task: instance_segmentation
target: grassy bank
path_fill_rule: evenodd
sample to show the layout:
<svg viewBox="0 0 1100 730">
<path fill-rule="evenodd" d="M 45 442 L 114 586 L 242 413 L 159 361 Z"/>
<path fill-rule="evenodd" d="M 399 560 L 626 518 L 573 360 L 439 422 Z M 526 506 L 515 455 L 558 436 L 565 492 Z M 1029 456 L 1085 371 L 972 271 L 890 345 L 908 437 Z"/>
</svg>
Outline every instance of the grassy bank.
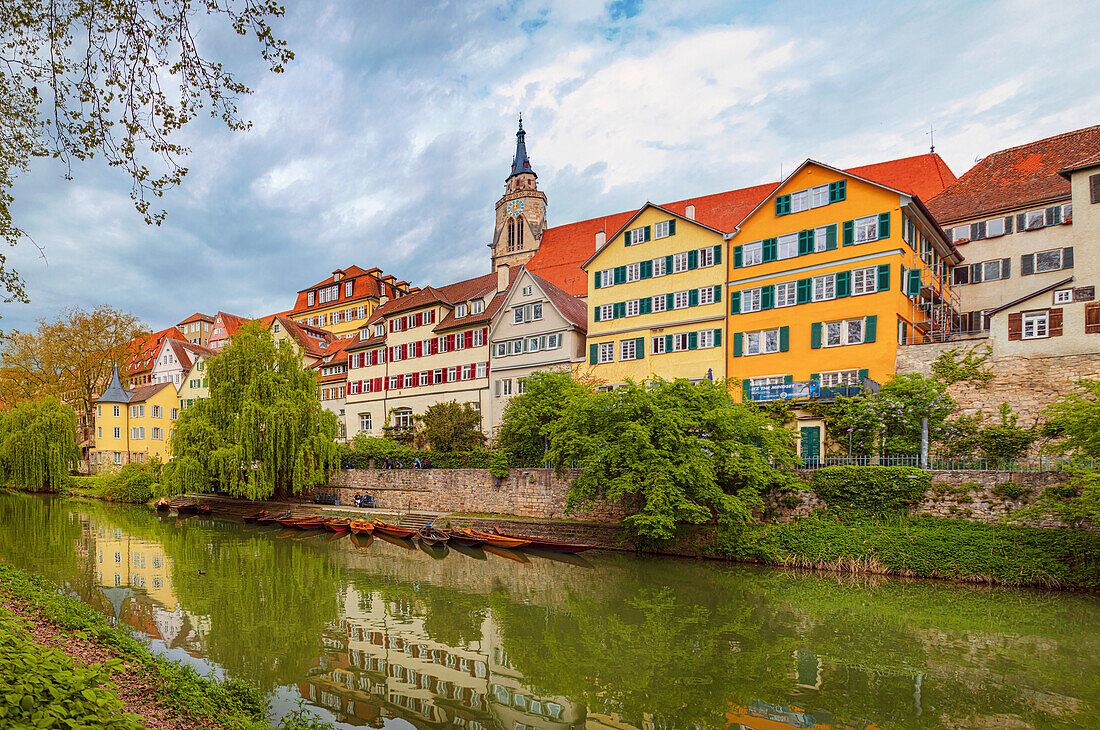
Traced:
<svg viewBox="0 0 1100 730">
<path fill-rule="evenodd" d="M 891 517 L 845 521 L 817 515 L 782 523 L 758 525 L 749 528 L 727 552 L 734 559 L 793 566 L 853 572 L 870 572 L 1022 586 L 1026 585 L 1094 590 L 1100 588 L 1100 533 L 1065 529 L 1044 529 L 929 517 Z"/>
<path fill-rule="evenodd" d="M 148 727 L 211 727 L 245 730 L 319 730 L 330 726 L 299 712 L 274 725 L 266 719 L 267 701 L 256 688 L 230 680 L 219 682 L 201 676 L 193 669 L 157 656 L 126 631 L 111 626 L 105 616 L 84 603 L 63 594 L 40 577 L 0 563 L 0 683 L 5 686 L 4 702 L 0 704 L 0 726 L 9 727 L 96 727 L 126 729 Z"/>
</svg>

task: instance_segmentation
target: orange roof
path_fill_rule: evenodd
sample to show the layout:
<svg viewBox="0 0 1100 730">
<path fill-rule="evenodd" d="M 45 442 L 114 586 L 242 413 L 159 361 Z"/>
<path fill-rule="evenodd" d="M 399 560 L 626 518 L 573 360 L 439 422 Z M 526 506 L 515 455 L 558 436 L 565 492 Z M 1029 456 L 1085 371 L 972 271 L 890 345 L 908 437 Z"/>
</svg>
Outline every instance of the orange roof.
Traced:
<svg viewBox="0 0 1100 730">
<path fill-rule="evenodd" d="M 928 207 L 940 222 L 956 222 L 981 216 L 1070 199 L 1070 181 L 1058 173 L 1064 169 L 1080 166 L 1100 151 L 1100 124 L 992 153 L 983 159 L 949 187 L 927 202 Z"/>
<path fill-rule="evenodd" d="M 157 355 L 164 338 L 187 340 L 177 327 L 171 327 L 164 330 L 138 338 L 131 342 L 127 349 L 130 354 L 129 359 L 122 370 L 129 375 L 137 374 L 152 369 L 153 360 Z"/>
<path fill-rule="evenodd" d="M 286 332 L 298 345 L 307 354 L 320 358 L 326 355 L 331 345 L 336 339 L 335 335 L 328 331 L 323 329 L 302 324 L 287 317 L 276 315 L 275 320 L 279 322 Z"/>
<path fill-rule="evenodd" d="M 595 235 L 602 231 L 609 237 L 619 230 L 637 211 L 628 211 L 549 228 L 544 232 L 538 251 L 526 265 L 529 270 L 575 296 L 585 296 L 587 292 L 587 275 L 579 268 L 596 250 Z M 956 179 L 939 155 L 927 154 L 848 169 L 851 174 L 921 197 L 934 195 Z M 687 205 L 695 206 L 694 220 L 720 231 L 731 232 L 758 205 L 775 191 L 780 183 L 774 182 L 664 204 L 660 206 L 687 218 Z"/>
<path fill-rule="evenodd" d="M 200 313 L 196 313 L 181 321 L 177 326 L 194 322 L 201 321 L 213 323 L 215 317 Z"/>
<path fill-rule="evenodd" d="M 586 331 L 587 327 L 587 308 L 581 301 L 556 285 L 532 272 L 528 272 L 536 281 L 550 300 L 553 305 L 569 322 Z"/>
<path fill-rule="evenodd" d="M 345 269 L 338 270 L 325 279 L 305 289 L 299 291 L 294 307 L 289 311 L 289 315 L 299 315 L 315 309 L 326 309 L 330 307 L 361 300 L 370 297 L 379 298 L 383 296 L 394 298 L 407 294 L 400 287 L 407 287 L 407 282 L 399 282 L 391 275 L 383 276 L 381 269 L 375 268 L 364 270 L 357 266 L 353 265 Z M 308 292 L 335 284 L 340 285 L 337 299 L 321 304 L 316 302 L 311 307 L 308 303 Z M 348 281 L 354 281 L 351 296 L 345 296 L 346 289 L 343 285 Z M 335 278 L 338 273 L 341 277 L 338 282 Z"/>
</svg>

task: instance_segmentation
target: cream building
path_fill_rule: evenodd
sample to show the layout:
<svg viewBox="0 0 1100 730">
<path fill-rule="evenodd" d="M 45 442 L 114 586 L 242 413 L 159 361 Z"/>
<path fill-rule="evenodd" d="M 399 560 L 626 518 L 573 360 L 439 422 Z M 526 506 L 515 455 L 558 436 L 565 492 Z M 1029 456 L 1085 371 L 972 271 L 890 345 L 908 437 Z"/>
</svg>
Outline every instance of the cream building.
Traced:
<svg viewBox="0 0 1100 730">
<path fill-rule="evenodd" d="M 197 401 L 209 398 L 208 375 L 208 363 L 210 355 L 200 353 L 196 355 L 195 360 L 190 369 L 184 373 L 177 393 L 181 410 Z"/>
<path fill-rule="evenodd" d="M 485 415 L 488 406 L 489 326 L 508 286 L 508 270 L 502 267 L 499 274 L 491 274 L 437 288 L 431 287 L 383 303 L 360 331 L 359 342 L 346 348 L 348 353 L 348 384 L 345 404 L 348 439 L 361 432 L 374 436 L 387 435 L 401 437 L 412 435 L 416 417 L 433 404 L 452 401 L 468 403 Z M 488 431 L 488 424 L 483 420 L 482 431 Z"/>
<path fill-rule="evenodd" d="M 536 371 L 569 370 L 584 362 L 587 326 L 585 304 L 548 281 L 522 268 L 512 282 L 504 297 L 500 311 L 489 330 L 489 339 L 492 355 L 490 361 L 490 395 L 488 399 L 488 422 L 494 436 L 500 425 L 502 413 L 511 397 L 524 392 L 524 379 Z"/>
</svg>

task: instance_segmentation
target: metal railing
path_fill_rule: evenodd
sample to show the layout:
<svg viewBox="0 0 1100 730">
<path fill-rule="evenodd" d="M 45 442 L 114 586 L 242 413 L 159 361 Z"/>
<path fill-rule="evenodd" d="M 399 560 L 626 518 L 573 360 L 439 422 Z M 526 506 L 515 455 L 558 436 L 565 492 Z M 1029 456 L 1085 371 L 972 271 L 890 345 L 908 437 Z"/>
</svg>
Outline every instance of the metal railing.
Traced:
<svg viewBox="0 0 1100 730">
<path fill-rule="evenodd" d="M 957 459 L 932 456 L 929 460 L 928 469 L 940 471 L 989 471 L 1012 472 L 1043 472 L 1062 471 L 1081 468 L 1094 469 L 1098 467 L 1098 460 L 1085 460 L 1060 457 L 1056 458 L 1030 458 L 1006 460 L 992 460 L 976 458 Z M 900 466 L 922 468 L 921 457 L 916 455 L 884 455 L 882 456 L 832 456 L 822 457 L 815 462 L 803 462 L 794 467 L 801 471 L 809 471 L 832 466 Z"/>
</svg>

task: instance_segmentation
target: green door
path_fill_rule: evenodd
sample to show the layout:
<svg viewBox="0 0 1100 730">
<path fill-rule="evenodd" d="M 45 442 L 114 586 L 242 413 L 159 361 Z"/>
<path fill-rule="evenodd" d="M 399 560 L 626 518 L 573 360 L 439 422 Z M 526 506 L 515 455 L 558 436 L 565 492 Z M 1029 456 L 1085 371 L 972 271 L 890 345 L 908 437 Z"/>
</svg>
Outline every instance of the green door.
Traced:
<svg viewBox="0 0 1100 730">
<path fill-rule="evenodd" d="M 804 464 L 811 465 L 817 465 L 820 461 L 820 426 L 801 427 L 801 457 Z"/>
</svg>

